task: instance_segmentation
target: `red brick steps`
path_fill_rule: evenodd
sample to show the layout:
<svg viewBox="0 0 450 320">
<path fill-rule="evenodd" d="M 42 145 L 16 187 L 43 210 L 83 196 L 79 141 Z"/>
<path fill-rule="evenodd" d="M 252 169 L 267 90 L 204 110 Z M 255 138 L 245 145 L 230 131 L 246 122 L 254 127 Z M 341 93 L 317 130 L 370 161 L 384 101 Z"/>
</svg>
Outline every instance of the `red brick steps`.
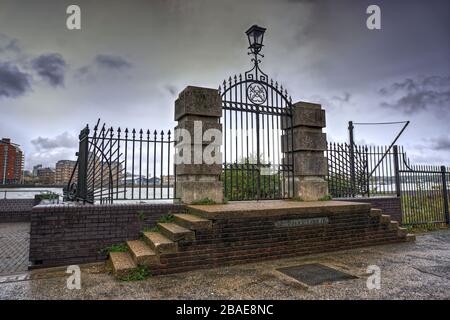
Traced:
<svg viewBox="0 0 450 320">
<path fill-rule="evenodd" d="M 406 241 L 410 242 L 414 242 L 416 239 L 416 238 L 415 234 L 407 234 L 406 237 Z"/>
<path fill-rule="evenodd" d="M 131 256 L 126 252 L 111 252 L 109 255 L 109 259 L 112 269 L 113 274 L 116 278 L 120 278 L 126 275 L 133 269 L 137 266 L 136 265 L 133 260 Z"/>
<path fill-rule="evenodd" d="M 155 252 L 142 240 L 133 240 L 131 241 L 127 241 L 128 248 L 133 260 L 136 265 L 143 265 L 148 266 L 159 263 L 159 259 Z"/>
<path fill-rule="evenodd" d="M 194 231 L 191 230 L 181 226 L 175 223 L 158 223 L 159 231 L 160 229 L 161 234 L 173 241 L 178 241 L 183 240 L 188 241 L 192 241 L 195 239 L 195 235 Z"/>
<path fill-rule="evenodd" d="M 195 241 L 195 230 L 204 230 L 212 228 L 212 221 L 187 214 L 175 214 L 175 223 L 157 223 L 160 232 L 142 232 L 142 240 L 133 240 L 127 241 L 128 252 L 111 252 L 109 255 L 109 263 L 111 264 L 113 273 L 116 278 L 122 278 L 139 266 L 145 266 L 149 267 L 157 265 L 160 265 L 160 255 L 175 254 L 178 250 L 178 241 Z"/>
<path fill-rule="evenodd" d="M 259 203 L 255 205 L 251 203 L 243 204 L 208 206 L 189 206 L 190 214 L 176 213 L 172 222 L 157 223 L 159 232 L 143 232 L 141 240 L 127 241 L 129 253 L 110 253 L 110 261 L 113 266 L 113 273 L 119 278 L 136 267 L 144 265 L 148 267 L 151 274 L 165 274 L 218 266 L 258 261 L 352 248 L 389 243 L 414 241 L 416 237 L 378 209 L 371 209 L 369 204 L 342 203 L 330 201 L 328 206 L 326 202 L 318 203 L 297 203 L 290 201 L 284 201 L 271 204 Z M 290 221 L 294 224 L 288 227 L 278 222 Z M 240 206 L 244 207 L 240 217 L 239 214 Z M 273 210 L 279 204 L 280 210 Z M 311 211 L 306 210 L 311 204 Z M 263 209 L 267 206 L 269 210 Z"/>
<path fill-rule="evenodd" d="M 153 250 L 159 254 L 168 254 L 177 252 L 177 243 L 167 238 L 160 233 L 156 232 L 143 232 L 143 238 L 145 243 Z"/>
<path fill-rule="evenodd" d="M 204 219 L 200 217 L 194 215 L 188 214 L 174 214 L 175 219 L 175 223 L 186 228 L 193 230 L 207 230 L 212 228 L 212 221 L 207 219 Z"/>
</svg>

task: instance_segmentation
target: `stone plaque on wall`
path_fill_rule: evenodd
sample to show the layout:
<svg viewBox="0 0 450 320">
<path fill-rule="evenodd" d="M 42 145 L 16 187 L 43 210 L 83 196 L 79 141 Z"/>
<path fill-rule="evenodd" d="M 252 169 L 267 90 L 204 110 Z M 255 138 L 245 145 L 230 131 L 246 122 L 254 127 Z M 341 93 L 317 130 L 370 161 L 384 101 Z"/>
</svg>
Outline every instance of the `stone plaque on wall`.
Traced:
<svg viewBox="0 0 450 320">
<path fill-rule="evenodd" d="M 275 227 L 288 228 L 298 227 L 310 225 L 322 225 L 330 223 L 328 217 L 316 217 L 318 218 L 313 218 L 293 219 L 276 221 L 275 223 Z"/>
</svg>

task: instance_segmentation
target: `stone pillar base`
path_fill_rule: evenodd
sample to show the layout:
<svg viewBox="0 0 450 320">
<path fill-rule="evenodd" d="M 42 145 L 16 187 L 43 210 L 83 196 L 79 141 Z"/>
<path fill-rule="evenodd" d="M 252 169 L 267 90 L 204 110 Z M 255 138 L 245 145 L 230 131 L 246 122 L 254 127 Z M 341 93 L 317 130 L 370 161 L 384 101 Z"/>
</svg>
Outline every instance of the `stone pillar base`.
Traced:
<svg viewBox="0 0 450 320">
<path fill-rule="evenodd" d="M 296 177 L 294 181 L 294 196 L 302 199 L 305 201 L 316 201 L 328 195 L 328 183 L 321 177 Z"/>
<path fill-rule="evenodd" d="M 327 174 L 327 160 L 323 153 L 327 150 L 326 135 L 323 131 L 325 124 L 325 111 L 321 109 L 321 105 L 303 102 L 297 102 L 293 107 L 292 124 L 287 121 L 282 125 L 287 129 L 286 133 L 283 137 L 282 150 L 290 156 L 292 152 L 292 158 L 287 157 L 283 160 L 289 163 L 293 161 L 294 169 L 294 189 L 293 196 L 308 201 L 316 201 L 328 195 L 328 185 L 324 178 Z"/>
<path fill-rule="evenodd" d="M 182 203 L 191 204 L 196 201 L 202 200 L 207 198 L 212 200 L 217 203 L 223 203 L 223 185 L 221 181 L 198 181 L 191 180 L 187 181 L 176 181 L 177 198 L 181 199 Z"/>
<path fill-rule="evenodd" d="M 189 86 L 180 93 L 178 98 L 175 102 L 175 120 L 179 122 L 176 130 L 182 129 L 190 135 L 190 139 L 184 141 L 185 137 L 178 138 L 175 147 L 178 156 L 182 153 L 182 157 L 175 167 L 177 176 L 176 189 L 176 196 L 182 203 L 191 204 L 194 202 L 209 199 L 217 203 L 223 203 L 223 183 L 219 180 L 222 169 L 222 164 L 220 152 L 220 146 L 221 142 L 217 142 L 221 134 L 222 125 L 220 123 L 220 118 L 222 114 L 221 99 L 218 90 L 198 87 Z M 205 132 L 213 129 L 219 133 L 215 138 L 204 136 Z M 207 158 L 205 159 L 206 146 L 215 148 L 207 154 Z M 219 157 L 213 161 L 216 164 L 212 164 L 209 157 Z"/>
</svg>

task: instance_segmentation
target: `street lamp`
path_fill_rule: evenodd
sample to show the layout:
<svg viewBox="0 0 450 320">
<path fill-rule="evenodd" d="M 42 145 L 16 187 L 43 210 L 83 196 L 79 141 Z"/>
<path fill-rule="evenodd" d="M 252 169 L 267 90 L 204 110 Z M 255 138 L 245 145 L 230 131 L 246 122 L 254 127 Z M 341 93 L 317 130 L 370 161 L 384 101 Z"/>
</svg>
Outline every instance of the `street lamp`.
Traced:
<svg viewBox="0 0 450 320">
<path fill-rule="evenodd" d="M 257 25 L 253 25 L 245 32 L 247 36 L 249 41 L 249 45 L 250 53 L 254 54 L 255 56 L 258 55 L 261 50 L 263 46 L 263 39 L 266 28 L 261 27 Z"/>
</svg>

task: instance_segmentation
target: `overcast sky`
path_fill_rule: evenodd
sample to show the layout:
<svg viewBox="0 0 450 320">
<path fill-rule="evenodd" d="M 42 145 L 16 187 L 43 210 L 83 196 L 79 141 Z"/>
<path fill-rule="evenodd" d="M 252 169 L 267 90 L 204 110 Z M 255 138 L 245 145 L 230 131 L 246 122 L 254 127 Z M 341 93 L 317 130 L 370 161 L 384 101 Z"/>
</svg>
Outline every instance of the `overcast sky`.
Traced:
<svg viewBox="0 0 450 320">
<path fill-rule="evenodd" d="M 415 1 L 411 0 L 367 1 L 363 0 L 321 1 L 304 0 L 264 1 L 223 0 L 81 1 L 46 1 L 0 0 L 0 137 L 9 137 L 25 150 L 26 168 L 38 163 L 53 167 L 57 160 L 74 158 L 79 130 L 87 123 L 94 124 L 98 118 L 113 126 L 153 129 L 172 129 L 175 124 L 173 120 L 174 101 L 178 93 L 187 85 L 217 88 L 224 78 L 248 70 L 250 64 L 244 31 L 254 23 L 267 28 L 262 69 L 286 87 L 294 101 L 320 102 L 327 113 L 327 134 L 330 141 L 347 141 L 347 121 L 369 122 L 411 120 L 411 124 L 398 143 L 404 145 L 413 163 L 450 164 L 450 39 L 450 0 Z M 357 142 L 371 144 L 390 144 L 401 126 L 356 127 Z M 368 30 L 366 26 L 366 9 L 371 3 L 381 6 L 381 30 Z M 81 8 L 81 30 L 67 30 L 66 25 L 66 7 L 77 3 Z"/>
</svg>

